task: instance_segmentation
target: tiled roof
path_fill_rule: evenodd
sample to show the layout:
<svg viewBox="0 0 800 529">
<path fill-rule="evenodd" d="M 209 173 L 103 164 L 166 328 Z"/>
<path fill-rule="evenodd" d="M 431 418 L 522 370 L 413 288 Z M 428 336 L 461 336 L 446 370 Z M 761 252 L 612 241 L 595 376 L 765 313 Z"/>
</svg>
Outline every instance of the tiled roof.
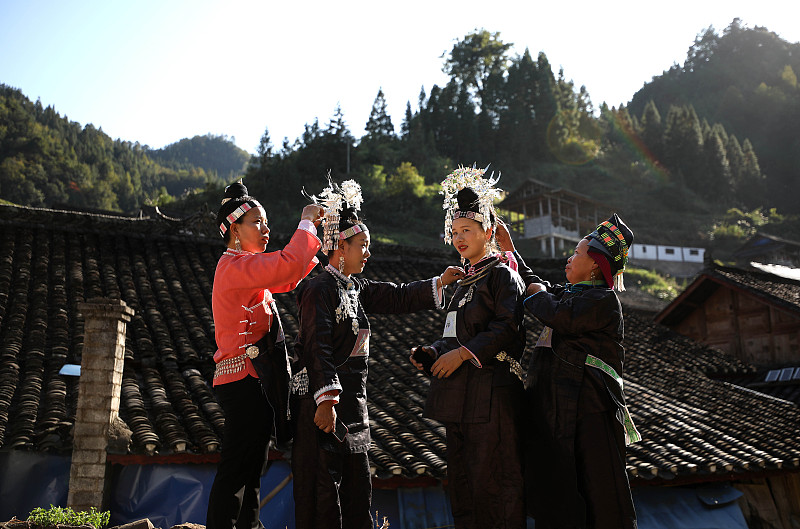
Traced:
<svg viewBox="0 0 800 529">
<path fill-rule="evenodd" d="M 681 321 L 690 314 L 719 288 L 720 284 L 746 293 L 768 304 L 793 313 L 800 313 L 800 281 L 761 271 L 721 266 L 712 264 L 703 270 L 687 288 L 655 317 L 656 321 L 670 326 Z"/>
<path fill-rule="evenodd" d="M 775 304 L 779 304 L 790 310 L 800 313 L 800 281 L 781 277 L 770 273 L 750 270 L 744 270 L 736 268 L 717 266 L 706 271 L 709 276 L 717 278 L 722 281 L 738 286 L 749 291 L 755 296 L 767 298 Z"/>
<path fill-rule="evenodd" d="M 724 379 L 739 386 L 746 387 L 775 398 L 793 402 L 800 405 L 800 367 L 796 366 L 774 369 L 767 369 L 755 373 L 740 375 Z"/>
<path fill-rule="evenodd" d="M 63 363 L 79 363 L 83 344 L 83 318 L 76 308 L 79 301 L 101 296 L 121 298 L 136 311 L 129 325 L 120 414 L 133 431 L 133 453 L 207 453 L 217 451 L 224 418 L 210 388 L 215 348 L 210 300 L 214 269 L 223 247 L 218 239 L 172 234 L 187 225 L 163 219 L 126 219 L 0 206 L 0 448 L 59 451 L 69 449 L 77 396 L 77 378 L 57 375 Z M 707 374 L 741 376 L 753 370 L 720 352 L 691 341 L 632 312 L 626 315 L 626 391 L 632 414 L 645 440 L 628 451 L 628 471 L 633 479 L 706 479 L 728 473 L 800 467 L 800 413 L 795 405 L 709 378 Z M 439 338 L 443 314 L 431 311 L 404 316 L 374 315 L 368 395 L 374 442 L 369 454 L 378 477 L 445 477 L 444 427 L 420 416 L 429 380 L 410 366 L 406 355 L 412 346 Z M 453 252 L 375 245 L 365 276 L 398 282 L 433 276 L 455 261 Z M 296 333 L 296 305 L 292 293 L 275 296 L 289 337 Z M 563 264 L 531 263 L 547 280 L 561 280 Z M 540 325 L 530 319 L 528 354 Z"/>
</svg>

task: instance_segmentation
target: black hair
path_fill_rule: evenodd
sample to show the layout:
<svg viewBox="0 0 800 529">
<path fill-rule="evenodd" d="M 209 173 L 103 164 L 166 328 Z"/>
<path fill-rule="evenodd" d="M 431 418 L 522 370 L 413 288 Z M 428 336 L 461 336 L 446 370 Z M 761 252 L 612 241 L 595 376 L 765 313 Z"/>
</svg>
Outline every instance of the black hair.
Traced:
<svg viewBox="0 0 800 529">
<path fill-rule="evenodd" d="M 353 208 L 345 206 L 340 212 L 340 219 L 338 227 L 339 232 L 344 231 L 356 225 L 361 225 L 366 228 L 366 225 L 363 219 L 359 218 L 357 211 Z"/>
<path fill-rule="evenodd" d="M 458 210 L 463 211 L 469 211 L 480 214 L 481 213 L 480 208 L 479 198 L 477 194 L 474 190 L 468 187 L 463 187 L 457 194 Z M 489 219 L 492 226 L 496 225 L 496 217 L 492 209 L 494 208 L 490 208 Z"/>
<path fill-rule="evenodd" d="M 229 224 L 227 220 L 228 215 L 234 212 L 238 207 L 247 202 L 255 199 L 249 195 L 246 187 L 240 180 L 226 187 L 222 203 L 218 211 L 216 219 L 216 223 L 218 227 L 224 224 L 229 228 Z M 230 242 L 230 229 L 227 229 L 222 236 L 226 245 Z M 241 223 L 243 217 L 239 217 L 234 223 Z"/>
</svg>

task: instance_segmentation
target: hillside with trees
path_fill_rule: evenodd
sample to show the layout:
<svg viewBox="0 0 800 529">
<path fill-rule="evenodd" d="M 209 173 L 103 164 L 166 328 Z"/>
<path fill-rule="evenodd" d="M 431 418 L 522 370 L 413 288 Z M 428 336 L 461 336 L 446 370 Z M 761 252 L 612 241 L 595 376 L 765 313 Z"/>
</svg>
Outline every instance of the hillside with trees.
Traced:
<svg viewBox="0 0 800 529">
<path fill-rule="evenodd" d="M 159 149 L 148 149 L 147 153 L 151 159 L 163 166 L 178 170 L 185 170 L 190 171 L 195 168 L 200 168 L 222 180 L 228 182 L 238 177 L 243 173 L 250 158 L 248 153 L 235 145 L 235 138 L 229 138 L 224 135 L 207 135 L 183 139 Z"/>
<path fill-rule="evenodd" d="M 302 201 L 298 188 L 321 189 L 327 168 L 337 180 L 348 174 L 366 186 L 365 213 L 396 241 L 438 242 L 441 212 L 436 183 L 457 164 L 487 166 L 503 175 L 499 186 L 511 192 L 529 177 L 568 188 L 607 203 L 635 224 L 645 240 L 689 244 L 707 244 L 712 233 L 733 219 L 766 219 L 759 225 L 784 221 L 764 191 L 767 177 L 761 170 L 757 153 L 750 138 L 732 133 L 724 124 L 697 114 L 691 102 L 659 105 L 650 101 L 634 114 L 631 108 L 594 108 L 586 89 L 567 79 L 563 71 L 554 73 L 545 53 L 510 56 L 511 44 L 503 42 L 499 34 L 480 29 L 458 40 L 442 65 L 450 77 L 448 84 L 420 90 L 415 111 L 409 101 L 397 136 L 386 112 L 385 94 L 379 90 L 361 139 L 355 139 L 338 108 L 327 125 L 315 120 L 295 143 L 274 148 L 267 131 L 246 175 L 254 193 L 268 189 L 285 197 L 279 205 L 278 221 L 298 209 Z M 733 207 L 742 212 L 740 216 L 726 214 Z"/>
<path fill-rule="evenodd" d="M 199 136 L 156 150 L 135 142 L 112 140 L 102 129 L 90 124 L 84 126 L 61 115 L 51 106 L 43 107 L 39 101 L 32 102 L 19 90 L 0 84 L 0 198 L 16 204 L 53 207 L 60 205 L 133 213 L 144 203 L 166 203 L 191 191 L 228 180 L 241 173 L 249 156 L 225 137 Z"/>
<path fill-rule="evenodd" d="M 421 90 L 413 106 L 410 100 L 400 121 L 387 113 L 386 94 L 379 88 L 367 123 L 352 131 L 339 107 L 325 123 L 314 117 L 297 140 L 274 145 L 267 129 L 243 173 L 249 189 L 266 204 L 272 228 L 279 233 L 291 231 L 304 200 L 301 190 L 316 193 L 324 187 L 329 172 L 334 180 L 356 179 L 365 190 L 364 212 L 375 239 L 425 246 L 440 245 L 442 214 L 438 182 L 456 166 L 476 164 L 502 174 L 499 186 L 510 193 L 530 178 L 575 191 L 610 205 L 634 226 L 641 241 L 713 245 L 720 239 L 737 239 L 761 228 L 784 233 L 796 226 L 798 180 L 792 177 L 800 151 L 796 146 L 798 95 L 792 73 L 798 69 L 796 47 L 762 28 L 744 29 L 736 20 L 720 36 L 709 29 L 691 46 L 684 67 L 675 66 L 634 94 L 631 104 L 619 108 L 595 107 L 586 89 L 567 78 L 563 70 L 554 72 L 545 52 L 511 55 L 513 44 L 503 41 L 499 33 L 479 29 L 457 40 L 442 62 L 450 81 Z M 51 195 L 73 203 L 130 211 L 145 201 L 168 205 L 176 214 L 189 213 L 203 202 L 216 211 L 223 184 L 241 174 L 242 157 L 225 137 L 206 136 L 183 140 L 159 151 L 112 139 L 90 125 L 81 127 L 4 86 L 1 110 L 15 125 L 0 129 L 0 197 L 21 203 L 49 203 Z M 722 104 L 731 93 L 743 95 L 745 105 Z M 786 147 L 782 151 L 764 143 L 767 136 Z M 24 191 L 27 180 L 40 193 Z"/>
<path fill-rule="evenodd" d="M 628 108 L 631 113 L 640 115 L 648 105 L 654 104 L 663 111 L 672 106 L 692 107 L 701 120 L 721 124 L 729 134 L 738 136 L 748 167 L 742 176 L 732 175 L 743 187 L 737 195 L 752 204 L 775 207 L 782 212 L 795 214 L 800 213 L 800 201 L 796 200 L 800 167 L 800 87 L 796 78 L 800 70 L 800 43 L 789 43 L 765 27 L 745 28 L 739 19 L 735 19 L 722 33 L 710 28 L 701 33 L 689 50 L 684 66 L 674 65 L 635 94 Z M 758 164 L 765 177 L 763 183 L 753 180 L 753 153 L 757 153 Z"/>
</svg>

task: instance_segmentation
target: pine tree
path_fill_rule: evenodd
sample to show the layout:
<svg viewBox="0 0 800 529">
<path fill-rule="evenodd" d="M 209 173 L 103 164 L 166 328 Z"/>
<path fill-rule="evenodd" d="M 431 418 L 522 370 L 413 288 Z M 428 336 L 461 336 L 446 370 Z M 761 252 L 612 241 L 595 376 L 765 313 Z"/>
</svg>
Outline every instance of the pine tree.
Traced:
<svg viewBox="0 0 800 529">
<path fill-rule="evenodd" d="M 641 128 L 641 138 L 647 148 L 652 154 L 655 159 L 661 161 L 663 157 L 663 128 L 660 114 L 652 98 L 645 106 L 640 122 Z"/>
<path fill-rule="evenodd" d="M 680 173 L 689 187 L 695 190 L 700 186 L 703 178 L 701 169 L 703 157 L 702 152 L 702 133 L 700 123 L 693 108 L 673 106 L 668 110 L 664 135 L 664 164 L 674 176 Z"/>
<path fill-rule="evenodd" d="M 509 67 L 506 85 L 507 108 L 501 113 L 497 140 L 500 156 L 504 159 L 510 161 L 517 170 L 522 170 L 527 167 L 537 159 L 537 153 L 541 155 L 543 145 L 536 145 L 535 141 L 541 141 L 536 138 L 535 121 L 537 110 L 534 106 L 536 98 L 537 84 L 537 75 L 536 66 L 527 48 L 522 56 L 517 57 Z"/>
<path fill-rule="evenodd" d="M 374 101 L 368 121 L 365 127 L 368 138 L 376 140 L 394 138 L 395 134 L 394 126 L 390 117 L 387 112 L 387 106 L 384 94 L 381 87 Z"/>
<path fill-rule="evenodd" d="M 556 93 L 556 82 L 549 62 L 544 52 L 539 52 L 537 63 L 533 106 L 535 110 L 533 147 L 537 151 L 537 159 L 544 161 L 552 158 L 548 146 L 548 128 L 555 120 L 560 110 Z"/>
<path fill-rule="evenodd" d="M 259 142 L 257 149 L 257 158 L 259 165 L 263 168 L 265 168 L 273 157 L 273 148 L 268 129 L 266 128 Z"/>
<path fill-rule="evenodd" d="M 739 184 L 739 194 L 744 200 L 745 205 L 751 208 L 755 208 L 764 205 L 766 194 L 766 184 L 764 176 L 762 174 L 756 154 L 749 139 L 745 139 L 742 145 L 743 161 Z"/>
<path fill-rule="evenodd" d="M 407 101 L 407 105 L 405 110 L 404 119 L 401 125 L 401 139 L 407 140 L 410 132 L 411 124 L 414 117 L 411 108 L 410 101 Z"/>
<path fill-rule="evenodd" d="M 730 168 L 724 145 L 716 130 L 705 123 L 703 146 L 703 153 L 704 161 L 703 165 L 704 177 L 699 183 L 698 192 L 702 197 L 711 202 L 727 199 L 731 196 L 732 185 Z"/>
</svg>

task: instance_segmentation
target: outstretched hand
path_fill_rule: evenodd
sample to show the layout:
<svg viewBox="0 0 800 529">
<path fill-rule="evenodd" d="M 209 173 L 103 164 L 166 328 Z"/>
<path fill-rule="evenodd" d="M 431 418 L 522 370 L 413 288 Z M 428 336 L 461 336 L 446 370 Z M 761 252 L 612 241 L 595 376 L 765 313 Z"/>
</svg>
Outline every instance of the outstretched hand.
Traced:
<svg viewBox="0 0 800 529">
<path fill-rule="evenodd" d="M 501 251 L 506 252 L 508 251 L 513 252 L 515 248 L 508 229 L 507 225 L 502 221 L 498 219 L 496 228 L 495 233 L 495 237 L 499 247 Z"/>
</svg>

